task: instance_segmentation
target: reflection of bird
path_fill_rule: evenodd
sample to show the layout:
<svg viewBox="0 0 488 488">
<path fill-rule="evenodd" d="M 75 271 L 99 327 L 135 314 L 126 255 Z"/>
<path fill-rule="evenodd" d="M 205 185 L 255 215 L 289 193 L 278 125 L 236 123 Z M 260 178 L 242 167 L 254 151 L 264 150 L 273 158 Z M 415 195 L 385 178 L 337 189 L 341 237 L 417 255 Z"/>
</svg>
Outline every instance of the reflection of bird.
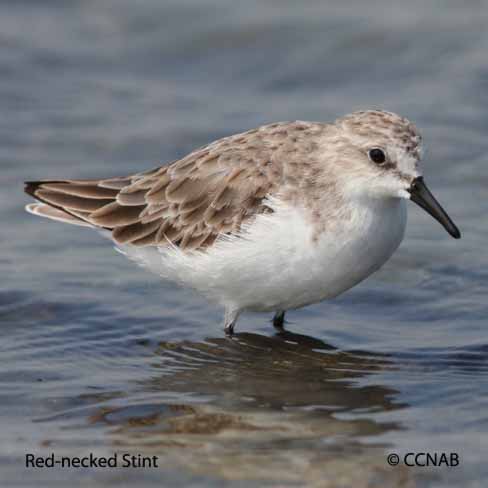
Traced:
<svg viewBox="0 0 488 488">
<path fill-rule="evenodd" d="M 191 287 L 225 307 L 225 331 L 232 332 L 239 313 L 245 310 L 276 311 L 274 325 L 282 325 L 285 311 L 337 296 L 374 272 L 390 257 L 402 240 L 406 222 L 406 199 L 412 199 L 439 221 L 453 237 L 461 237 L 458 230 L 428 190 L 417 168 L 421 152 L 421 136 L 409 121 L 389 112 L 365 111 L 351 114 L 331 124 L 304 122 L 274 123 L 216 141 L 169 165 L 132 176 L 100 180 L 61 180 L 28 182 L 25 191 L 40 201 L 27 207 L 30 213 L 69 223 L 101 229 L 126 255 L 166 278 Z"/>
<path fill-rule="evenodd" d="M 317 338 L 282 331 L 271 337 L 253 333 L 236 333 L 232 339 L 218 337 L 197 341 L 161 342 L 155 350 L 153 341 L 147 342 L 145 358 L 150 358 L 151 374 L 134 382 L 129 390 L 90 394 L 88 423 L 107 425 L 105 438 L 117 451 L 137 448 L 144 455 L 160 454 L 159 461 L 172 472 L 183 468 L 185 474 L 209 475 L 210 485 L 218 478 L 262 485 L 324 486 L 324 479 L 334 481 L 336 475 L 348 486 L 409 486 L 407 471 L 385 470 L 385 434 L 395 438 L 405 427 L 394 418 L 402 418 L 401 410 L 409 406 L 398 400 L 399 392 L 384 383 L 381 372 L 396 370 L 396 365 L 386 354 L 358 353 L 337 350 Z M 61 417 L 78 425 L 83 409 L 74 415 L 71 411 Z M 383 414 L 398 410 L 394 415 Z"/>
<path fill-rule="evenodd" d="M 226 409 L 257 406 L 270 405 L 280 409 L 284 407 L 316 406 L 328 413 L 359 409 L 394 410 L 405 406 L 395 398 L 398 391 L 385 385 L 368 383 L 361 385 L 358 379 L 395 368 L 388 355 L 363 351 L 342 351 L 317 338 L 281 330 L 274 337 L 253 333 L 235 333 L 232 340 L 224 338 L 207 338 L 201 342 L 189 341 L 161 342 L 155 352 L 153 367 L 162 372 L 161 376 L 155 375 L 145 384 L 155 391 L 188 392 L 223 400 Z"/>
</svg>

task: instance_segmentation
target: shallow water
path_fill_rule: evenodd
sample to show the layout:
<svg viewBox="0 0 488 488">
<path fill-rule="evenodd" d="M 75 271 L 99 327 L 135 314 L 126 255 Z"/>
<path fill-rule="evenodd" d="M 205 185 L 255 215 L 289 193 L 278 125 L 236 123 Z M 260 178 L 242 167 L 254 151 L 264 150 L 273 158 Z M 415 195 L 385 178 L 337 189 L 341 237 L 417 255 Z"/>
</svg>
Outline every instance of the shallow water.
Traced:
<svg viewBox="0 0 488 488">
<path fill-rule="evenodd" d="M 482 1 L 453 2 L 364 2 L 173 0 L 71 2 L 22 0 L 0 2 L 0 199 L 1 207 L 0 362 L 0 480 L 2 486 L 70 486 L 164 486 L 485 486 L 488 425 L 487 239 L 488 79 L 488 4 Z M 428 150 L 425 159 L 426 180 L 464 233 L 461 241 L 452 240 L 437 223 L 412 205 L 406 239 L 396 254 L 380 272 L 340 298 L 289 314 L 288 333 L 275 334 L 266 315 L 242 316 L 235 339 L 225 338 L 220 328 L 221 313 L 187 291 L 173 288 L 129 263 L 93 232 L 38 220 L 23 211 L 22 181 L 37 178 L 114 176 L 138 171 L 173 159 L 213 139 L 270 121 L 295 119 L 330 120 L 353 109 L 383 106 L 413 119 L 422 130 Z M 159 469 L 24 469 L 25 453 L 68 455 L 125 453 L 159 456 Z M 388 452 L 458 452 L 460 466 L 431 468 L 387 467 Z"/>
</svg>

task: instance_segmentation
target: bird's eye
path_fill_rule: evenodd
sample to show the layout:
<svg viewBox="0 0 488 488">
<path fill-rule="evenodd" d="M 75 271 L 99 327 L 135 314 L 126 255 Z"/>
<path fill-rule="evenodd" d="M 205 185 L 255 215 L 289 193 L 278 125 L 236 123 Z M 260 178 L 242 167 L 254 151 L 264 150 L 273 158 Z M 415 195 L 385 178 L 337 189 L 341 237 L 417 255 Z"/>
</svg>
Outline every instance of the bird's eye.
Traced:
<svg viewBox="0 0 488 488">
<path fill-rule="evenodd" d="M 381 164 L 385 162 L 386 160 L 386 156 L 383 150 L 379 148 L 373 148 L 368 151 L 368 155 L 370 159 L 370 160 L 376 164 Z"/>
</svg>

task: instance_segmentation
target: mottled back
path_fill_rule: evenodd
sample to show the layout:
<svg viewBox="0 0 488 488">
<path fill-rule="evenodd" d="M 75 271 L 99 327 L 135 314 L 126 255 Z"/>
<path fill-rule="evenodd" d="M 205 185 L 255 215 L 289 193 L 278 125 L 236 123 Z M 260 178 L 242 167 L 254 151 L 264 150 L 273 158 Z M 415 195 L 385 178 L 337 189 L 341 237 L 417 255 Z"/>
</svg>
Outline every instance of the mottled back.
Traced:
<svg viewBox="0 0 488 488">
<path fill-rule="evenodd" d="M 307 176 L 307 161 L 315 160 L 320 137 L 329 125 L 306 122 L 283 122 L 272 124 L 218 140 L 191 153 L 187 156 L 168 165 L 131 176 L 101 180 L 65 180 L 28 182 L 25 191 L 46 205 L 37 204 L 33 212 L 50 217 L 68 221 L 79 220 L 94 226 L 110 230 L 116 243 L 140 246 L 163 246 L 171 243 L 183 249 L 202 249 L 213 243 L 218 236 L 238 233 L 242 225 L 260 214 L 271 211 L 265 198 L 278 195 L 284 181 L 288 189 L 301 186 L 301 178 L 309 183 L 313 173 Z"/>
</svg>

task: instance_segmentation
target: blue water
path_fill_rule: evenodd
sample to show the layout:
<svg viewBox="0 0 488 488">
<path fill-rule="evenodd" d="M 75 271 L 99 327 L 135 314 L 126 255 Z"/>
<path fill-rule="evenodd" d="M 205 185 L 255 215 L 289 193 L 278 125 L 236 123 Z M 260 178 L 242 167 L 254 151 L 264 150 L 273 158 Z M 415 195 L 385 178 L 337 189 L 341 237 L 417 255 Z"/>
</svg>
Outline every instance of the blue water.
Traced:
<svg viewBox="0 0 488 488">
<path fill-rule="evenodd" d="M 3 276 L 0 285 L 0 486 L 179 486 L 485 486 L 488 424 L 488 257 L 487 253 L 488 119 L 488 5 L 486 1 L 445 2 L 273 1 L 174 0 L 20 1 L 0 2 L 0 263 Z M 220 312 L 191 293 L 161 282 L 121 257 L 97 233 L 36 219 L 22 211 L 29 199 L 21 192 L 24 179 L 115 176 L 133 173 L 176 158 L 216 138 L 276 120 L 331 120 L 355 109 L 382 107 L 409 117 L 421 128 L 427 149 L 423 168 L 429 185 L 464 233 L 461 241 L 452 240 L 438 224 L 417 208 L 410 208 L 407 236 L 397 253 L 381 271 L 340 298 L 289 314 L 288 334 L 276 336 L 266 315 L 242 316 L 235 340 L 223 337 Z M 159 456 L 157 469 L 25 469 L 25 453 L 72 455 L 127 453 Z M 457 468 L 388 468 L 386 454 L 411 452 L 458 452 L 461 461 Z"/>
</svg>

